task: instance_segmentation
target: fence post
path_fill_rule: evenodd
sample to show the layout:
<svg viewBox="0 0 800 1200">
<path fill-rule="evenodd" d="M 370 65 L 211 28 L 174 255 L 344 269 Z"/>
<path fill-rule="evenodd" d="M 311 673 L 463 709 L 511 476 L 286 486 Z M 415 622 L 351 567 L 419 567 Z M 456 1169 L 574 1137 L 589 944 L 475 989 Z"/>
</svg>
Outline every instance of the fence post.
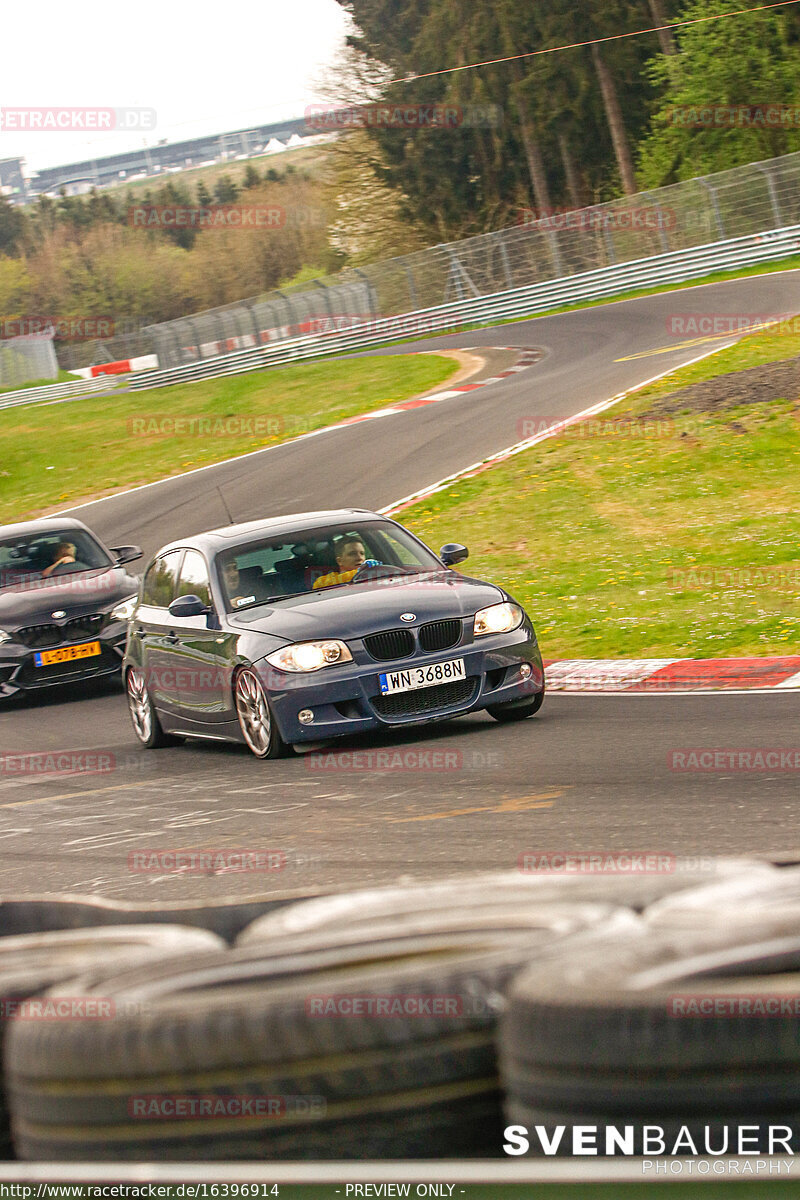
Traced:
<svg viewBox="0 0 800 1200">
<path fill-rule="evenodd" d="M 756 168 L 763 174 L 766 180 L 774 217 L 774 226 L 776 229 L 781 228 L 783 221 L 773 175 L 767 166 L 763 164 L 755 164 Z"/>
<path fill-rule="evenodd" d="M 721 240 L 725 238 L 725 230 L 718 201 L 717 189 L 704 177 L 698 177 L 698 182 L 707 189 L 710 197 L 718 233 Z"/>
</svg>

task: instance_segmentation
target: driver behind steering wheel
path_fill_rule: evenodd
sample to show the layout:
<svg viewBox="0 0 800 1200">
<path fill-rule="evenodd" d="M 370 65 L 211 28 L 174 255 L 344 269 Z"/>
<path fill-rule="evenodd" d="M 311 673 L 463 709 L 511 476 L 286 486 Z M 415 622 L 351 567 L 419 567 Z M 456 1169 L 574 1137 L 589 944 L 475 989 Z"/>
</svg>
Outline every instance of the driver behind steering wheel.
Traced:
<svg viewBox="0 0 800 1200">
<path fill-rule="evenodd" d="M 375 566 L 380 565 L 377 560 L 367 559 L 363 541 L 357 537 L 345 537 L 334 544 L 334 551 L 338 570 L 321 577 L 313 583 L 313 589 L 327 587 L 350 582 L 363 566 Z"/>
</svg>

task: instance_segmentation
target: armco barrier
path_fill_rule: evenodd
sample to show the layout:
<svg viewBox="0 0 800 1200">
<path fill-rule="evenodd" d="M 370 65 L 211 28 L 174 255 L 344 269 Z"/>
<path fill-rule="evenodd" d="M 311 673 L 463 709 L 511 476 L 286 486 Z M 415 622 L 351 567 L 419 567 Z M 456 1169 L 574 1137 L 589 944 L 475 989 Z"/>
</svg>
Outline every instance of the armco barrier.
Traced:
<svg viewBox="0 0 800 1200">
<path fill-rule="evenodd" d="M 119 390 L 125 383 L 125 378 L 118 376 L 111 380 L 105 377 L 100 377 L 87 380 L 82 379 L 5 393 L 0 393 L 0 410 L 8 408 L 36 403 L 53 402 L 76 399 L 96 393 L 103 393 L 112 389 Z"/>
<path fill-rule="evenodd" d="M 269 367 L 345 353 L 476 324 L 489 325 L 505 320 L 521 319 L 565 305 L 611 297 L 630 290 L 686 281 L 711 273 L 766 263 L 800 254 L 800 224 L 738 238 L 715 242 L 488 295 L 463 299 L 448 304 L 368 321 L 344 330 L 294 338 L 169 369 L 148 371 L 127 380 L 120 377 L 115 390 L 137 391 L 213 377 L 229 376 Z M 96 378 L 0 395 L 0 408 L 47 400 L 71 399 L 113 386 L 106 380 Z"/>
<path fill-rule="evenodd" d="M 723 271 L 784 258 L 800 253 L 800 225 L 695 247 L 493 294 L 466 299 L 437 307 L 373 320 L 346 330 L 288 340 L 166 370 L 150 372 L 129 382 L 131 392 L 206 378 L 232 375 L 265 367 L 338 354 L 472 324 L 491 324 L 508 319 L 522 318 L 568 304 L 613 296 L 628 290 L 684 281 L 718 271 Z"/>
</svg>

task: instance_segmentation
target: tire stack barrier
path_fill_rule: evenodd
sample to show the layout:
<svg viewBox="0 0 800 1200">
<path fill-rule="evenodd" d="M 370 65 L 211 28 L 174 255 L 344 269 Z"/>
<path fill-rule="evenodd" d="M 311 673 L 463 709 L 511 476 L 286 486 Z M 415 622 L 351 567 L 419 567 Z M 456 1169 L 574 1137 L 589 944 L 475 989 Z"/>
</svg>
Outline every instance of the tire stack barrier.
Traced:
<svg viewBox="0 0 800 1200">
<path fill-rule="evenodd" d="M 720 999 L 792 996 L 800 959 L 800 867 L 721 859 L 708 868 L 650 876 L 499 874 L 301 899 L 162 909 L 137 931 L 114 923 L 124 906 L 84 900 L 0 901 L 0 975 L 15 979 L 23 925 L 99 920 L 89 929 L 27 934 L 54 963 L 55 976 L 37 976 L 33 985 L 52 1006 L 73 999 L 111 1005 L 111 1019 L 32 1020 L 17 1012 L 6 1025 L 5 1084 L 17 1156 L 42 1161 L 429 1159 L 502 1157 L 505 1125 L 565 1127 L 560 1153 L 572 1153 L 572 1129 L 597 1125 L 601 1156 L 604 1130 L 613 1126 L 632 1138 L 638 1154 L 643 1125 L 660 1125 L 684 1153 L 704 1153 L 704 1131 L 716 1149 L 742 1125 L 757 1127 L 747 1148 L 770 1154 L 768 1125 L 800 1133 L 800 1011 L 718 1013 Z M 132 940 L 122 952 L 71 957 L 72 947 Z M 691 1008 L 698 995 L 711 1000 L 711 1012 Z M 147 957 L 132 960 L 133 945 L 148 944 Z M 175 938 L 166 954 L 149 943 Z"/>
</svg>

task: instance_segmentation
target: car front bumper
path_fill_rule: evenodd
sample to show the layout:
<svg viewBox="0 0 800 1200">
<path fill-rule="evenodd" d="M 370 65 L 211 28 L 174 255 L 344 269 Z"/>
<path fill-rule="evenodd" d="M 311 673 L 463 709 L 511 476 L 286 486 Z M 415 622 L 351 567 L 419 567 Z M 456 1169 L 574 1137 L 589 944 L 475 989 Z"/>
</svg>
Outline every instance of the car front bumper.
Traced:
<svg viewBox="0 0 800 1200">
<path fill-rule="evenodd" d="M 263 659 L 255 664 L 267 691 L 274 717 L 286 743 L 315 742 L 370 730 L 422 724 L 538 695 L 544 688 L 544 672 L 539 648 L 531 628 L 524 626 L 508 634 L 494 635 L 440 652 L 424 653 L 392 662 L 365 661 L 366 655 L 354 651 L 354 662 L 328 667 L 309 675 L 293 675 L 276 670 Z M 382 696 L 378 675 L 463 658 L 466 679 Z M 310 709 L 314 719 L 305 724 L 298 720 L 299 712 Z M 528 664 L 529 678 L 523 678 L 522 664 Z"/>
<path fill-rule="evenodd" d="M 115 621 L 102 630 L 96 637 L 86 640 L 99 641 L 101 649 L 101 654 L 47 667 L 37 667 L 35 660 L 36 650 L 13 641 L 4 643 L 0 647 L 0 700 L 27 692 L 32 693 L 81 681 L 115 675 L 120 672 L 126 644 L 126 622 Z M 46 647 L 50 649 L 68 648 L 71 643 L 65 643 L 63 647 Z"/>
</svg>

